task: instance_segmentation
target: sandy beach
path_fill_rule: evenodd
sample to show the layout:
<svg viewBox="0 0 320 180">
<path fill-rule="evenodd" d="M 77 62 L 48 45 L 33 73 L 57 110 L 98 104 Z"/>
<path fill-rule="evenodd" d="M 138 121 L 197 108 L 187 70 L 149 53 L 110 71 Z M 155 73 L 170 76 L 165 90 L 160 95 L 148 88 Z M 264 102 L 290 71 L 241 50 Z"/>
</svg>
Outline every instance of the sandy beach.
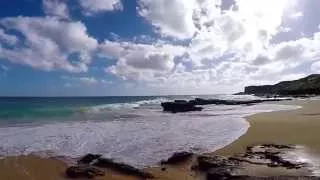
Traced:
<svg viewBox="0 0 320 180">
<path fill-rule="evenodd" d="M 247 146 L 254 144 L 264 143 L 287 144 L 291 144 L 304 146 L 315 158 L 320 152 L 319 132 L 320 126 L 320 100 L 295 100 L 293 101 L 278 102 L 281 104 L 296 105 L 303 107 L 297 110 L 262 113 L 251 116 L 247 118 L 251 126 L 246 133 L 233 143 L 213 153 L 213 154 L 226 155 L 232 155 L 238 153 L 244 152 Z M 57 160 L 48 159 L 44 159 L 32 156 L 26 156 L 22 157 L 13 157 L 0 160 L 0 179 L 9 180 L 18 180 L 22 179 L 27 180 L 39 180 L 48 179 L 53 180 L 66 179 L 64 176 L 64 172 L 66 168 L 65 164 Z M 202 175 L 189 170 L 192 163 L 187 163 L 176 166 L 166 166 L 166 170 L 163 171 L 159 168 L 151 168 L 145 170 L 155 175 L 155 179 L 198 179 L 202 178 Z M 123 179 L 140 179 L 135 177 L 125 176 L 113 171 L 106 170 L 106 176 L 97 178 L 96 179 L 118 180 Z M 282 172 L 272 170 L 272 173 L 264 173 L 264 171 L 271 171 L 264 169 L 254 170 L 264 175 L 277 175 Z"/>
<path fill-rule="evenodd" d="M 244 151 L 248 145 L 263 143 L 288 144 L 303 145 L 312 151 L 320 153 L 319 129 L 320 129 L 320 100 L 295 100 L 293 101 L 279 102 L 280 104 L 293 105 L 297 105 L 302 107 L 296 110 L 286 111 L 282 111 L 265 113 L 261 113 L 253 115 L 247 118 L 249 122 L 251 127 L 248 129 L 247 133 L 242 136 L 236 141 L 220 150 L 219 149 L 216 153 L 224 155 L 228 155 Z"/>
</svg>

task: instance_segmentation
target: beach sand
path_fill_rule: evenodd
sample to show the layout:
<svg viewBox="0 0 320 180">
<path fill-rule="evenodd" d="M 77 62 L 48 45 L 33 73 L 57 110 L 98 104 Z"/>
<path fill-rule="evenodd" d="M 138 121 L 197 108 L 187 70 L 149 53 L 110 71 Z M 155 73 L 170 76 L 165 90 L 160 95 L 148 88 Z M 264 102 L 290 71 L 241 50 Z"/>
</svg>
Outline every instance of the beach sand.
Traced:
<svg viewBox="0 0 320 180">
<path fill-rule="evenodd" d="M 215 152 L 215 153 L 223 155 L 231 155 L 236 153 L 243 152 L 248 145 L 264 143 L 284 144 L 288 144 L 301 145 L 306 146 L 310 150 L 316 153 L 320 153 L 320 100 L 297 100 L 293 101 L 279 102 L 279 104 L 292 105 L 297 105 L 303 107 L 295 110 L 261 113 L 250 116 L 247 118 L 250 124 L 250 127 L 247 132 L 236 141 L 225 147 Z"/>
<path fill-rule="evenodd" d="M 233 154 L 244 152 L 247 146 L 254 144 L 266 143 L 285 144 L 292 144 L 305 146 L 309 151 L 320 156 L 320 104 L 320 100 L 296 100 L 294 101 L 279 102 L 280 104 L 295 105 L 301 106 L 302 108 L 296 110 L 264 113 L 254 115 L 247 118 L 251 126 L 246 133 L 233 143 L 213 153 L 213 154 L 226 155 L 235 155 Z M 45 179 L 52 180 L 65 180 L 64 173 L 66 168 L 65 164 L 57 160 L 49 159 L 45 159 L 33 156 L 22 156 L 18 157 L 12 157 L 0 160 L 0 180 L 41 180 Z M 165 171 L 163 171 L 159 168 L 148 168 L 146 171 L 153 173 L 157 179 L 201 179 L 203 176 L 194 172 L 189 170 L 191 165 L 190 160 L 189 162 L 175 166 L 167 166 Z M 105 177 L 94 178 L 102 180 L 106 179 L 111 180 L 120 180 L 139 179 L 139 178 L 122 175 L 121 174 L 107 169 Z M 264 168 L 256 169 L 247 168 L 246 171 L 253 172 L 257 175 L 282 175 L 283 170 L 279 169 Z"/>
</svg>

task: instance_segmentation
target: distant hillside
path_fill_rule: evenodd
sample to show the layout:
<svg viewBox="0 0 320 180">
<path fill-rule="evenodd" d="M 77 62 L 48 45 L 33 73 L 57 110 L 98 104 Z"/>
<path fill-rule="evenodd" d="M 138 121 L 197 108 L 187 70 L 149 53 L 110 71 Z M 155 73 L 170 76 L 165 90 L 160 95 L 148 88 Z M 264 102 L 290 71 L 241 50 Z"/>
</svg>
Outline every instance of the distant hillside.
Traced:
<svg viewBox="0 0 320 180">
<path fill-rule="evenodd" d="M 307 77 L 296 80 L 290 81 L 285 81 L 278 83 L 274 85 L 253 86 L 251 86 L 245 87 L 245 89 L 244 93 L 247 94 L 254 94 L 258 95 L 267 94 L 290 95 L 297 95 L 314 94 L 319 95 L 320 93 L 320 74 L 312 74 L 314 75 L 307 76 Z"/>
</svg>

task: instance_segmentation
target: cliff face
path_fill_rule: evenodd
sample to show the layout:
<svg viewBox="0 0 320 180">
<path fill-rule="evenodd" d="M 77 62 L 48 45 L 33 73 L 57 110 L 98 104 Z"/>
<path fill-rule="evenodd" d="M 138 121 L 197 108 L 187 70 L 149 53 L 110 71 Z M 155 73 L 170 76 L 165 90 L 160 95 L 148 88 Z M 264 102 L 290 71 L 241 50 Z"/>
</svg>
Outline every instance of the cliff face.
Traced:
<svg viewBox="0 0 320 180">
<path fill-rule="evenodd" d="M 251 86 L 245 87 L 245 94 L 269 94 L 290 95 L 294 95 L 315 94 L 320 94 L 320 74 L 314 74 L 304 78 L 292 81 L 285 81 L 278 83 L 274 85 L 253 86 Z"/>
</svg>

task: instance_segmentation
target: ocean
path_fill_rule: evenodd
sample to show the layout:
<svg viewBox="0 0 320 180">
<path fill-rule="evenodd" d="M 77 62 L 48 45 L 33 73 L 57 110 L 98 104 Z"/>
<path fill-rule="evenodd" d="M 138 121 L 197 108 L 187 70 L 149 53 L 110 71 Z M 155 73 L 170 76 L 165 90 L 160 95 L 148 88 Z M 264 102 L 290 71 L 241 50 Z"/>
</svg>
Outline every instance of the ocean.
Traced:
<svg viewBox="0 0 320 180">
<path fill-rule="evenodd" d="M 246 105 L 206 105 L 203 111 L 174 114 L 163 112 L 160 105 L 161 102 L 178 99 L 183 100 L 189 100 L 197 97 L 236 100 L 260 99 L 258 97 L 247 95 L 205 95 L 201 96 L 142 96 L 102 97 L 0 97 L 0 157 L 32 154 L 47 157 L 59 157 L 69 163 L 88 153 L 98 153 L 110 158 L 116 159 L 137 166 L 154 166 L 162 159 L 168 158 L 171 154 L 177 151 L 192 151 L 200 153 L 217 150 L 233 142 L 247 131 L 249 123 L 243 118 L 254 113 L 294 109 L 299 107 L 293 106 L 268 104 Z"/>
</svg>

